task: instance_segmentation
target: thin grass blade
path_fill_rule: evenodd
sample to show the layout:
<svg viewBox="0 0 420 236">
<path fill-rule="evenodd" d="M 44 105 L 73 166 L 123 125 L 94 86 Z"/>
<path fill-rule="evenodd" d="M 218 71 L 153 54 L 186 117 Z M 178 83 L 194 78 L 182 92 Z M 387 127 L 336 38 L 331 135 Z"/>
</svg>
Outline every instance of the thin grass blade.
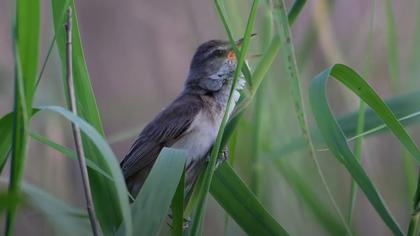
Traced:
<svg viewBox="0 0 420 236">
<path fill-rule="evenodd" d="M 324 139 L 330 150 L 341 163 L 343 163 L 353 178 L 358 184 L 365 194 L 384 222 L 395 235 L 404 235 L 400 227 L 388 209 L 382 198 L 369 178 L 352 153 L 348 146 L 343 132 L 331 112 L 326 96 L 326 83 L 330 75 L 342 83 L 372 108 L 381 118 L 398 139 L 415 158 L 420 162 L 420 152 L 416 145 L 392 112 L 366 81 L 350 68 L 341 64 L 336 64 L 321 73 L 312 80 L 310 88 L 310 104 L 318 126 Z"/>
<path fill-rule="evenodd" d="M 125 233 L 130 236 L 132 227 L 131 223 L 132 221 L 128 199 L 127 191 L 124 178 L 123 176 L 116 157 L 112 150 L 101 134 L 92 126 L 84 120 L 77 116 L 76 116 L 71 112 L 61 107 L 53 106 L 48 106 L 44 107 L 40 107 L 39 110 L 45 110 L 54 112 L 59 114 L 70 121 L 78 125 L 83 133 L 86 135 L 95 146 L 99 156 L 94 157 L 90 156 L 86 157 L 93 162 L 110 176 L 112 177 L 113 181 L 99 173 L 91 170 L 90 175 L 95 175 L 104 182 L 107 182 L 107 188 L 115 188 L 116 193 L 115 197 L 117 198 L 115 204 L 118 204 L 116 209 L 110 209 L 113 205 L 102 206 L 108 209 L 102 209 L 98 212 L 102 214 L 105 212 L 111 210 L 116 211 L 123 217 L 118 224 L 123 223 L 126 229 Z M 119 226 L 106 225 L 107 229 L 112 228 L 114 233 Z M 98 165 L 97 161 L 100 157 L 103 165 Z"/>
<path fill-rule="evenodd" d="M 132 209 L 133 217 L 138 224 L 135 224 L 133 229 L 134 235 L 157 235 L 167 214 L 171 203 L 181 179 L 186 161 L 186 155 L 185 151 L 168 148 L 164 148 L 159 155 L 140 192 L 133 205 Z"/>
<path fill-rule="evenodd" d="M 89 177 L 92 188 L 92 194 L 97 215 L 103 232 L 107 235 L 112 234 L 119 226 L 122 221 L 127 227 L 126 235 L 131 235 L 132 224 L 131 215 L 128 210 L 128 200 L 126 197 L 122 198 L 121 194 L 125 192 L 122 188 L 120 179 L 113 183 L 95 171 L 89 171 Z M 73 61 L 74 83 L 76 94 L 76 99 L 78 102 L 78 115 L 85 120 L 98 131 L 102 140 L 104 135 L 103 127 L 100 118 L 95 98 L 84 57 L 80 33 L 77 18 L 77 12 L 75 8 L 74 1 L 69 1 L 72 8 L 73 16 Z M 62 19 L 62 13 L 67 9 L 66 1 L 51 1 L 54 24 L 54 28 L 59 30 L 55 34 L 62 66 L 63 69 L 65 67 L 64 27 L 61 27 Z M 116 168 L 119 167 L 114 156 L 111 166 L 109 160 L 102 158 L 101 152 L 92 141 L 86 135 L 82 135 L 85 156 L 90 158 L 99 167 L 107 172 L 117 172 Z"/>
<path fill-rule="evenodd" d="M 204 179 L 201 185 L 196 186 L 199 190 L 196 212 L 193 217 L 192 222 L 191 231 L 191 235 L 200 235 L 202 228 L 202 223 L 204 216 L 205 207 L 207 202 L 207 194 L 210 188 L 211 183 L 213 174 L 215 169 L 216 160 L 218 156 L 220 151 L 223 134 L 225 128 L 228 120 L 228 110 L 230 109 L 225 109 L 224 115 L 220 126 L 216 140 L 212 148 L 210 160 L 206 169 L 204 173 Z M 236 86 L 237 81 L 242 67 L 245 63 L 245 56 L 247 52 L 253 28 L 254 23 L 256 18 L 257 10 L 259 4 L 259 0 L 254 0 L 252 4 L 247 24 L 245 31 L 241 48 L 238 58 L 237 67 L 233 77 L 233 81 L 228 101 L 226 107 L 229 108 L 232 102 L 232 94 Z M 218 4 L 218 1 L 215 1 L 216 5 Z"/>
<path fill-rule="evenodd" d="M 26 1 L 21 0 L 16 2 L 16 13 L 13 24 L 13 49 L 15 68 L 15 90 L 12 139 L 11 158 L 12 156 L 9 189 L 9 193 L 13 195 L 18 195 L 21 190 L 21 184 L 24 172 L 27 153 L 28 139 L 29 115 L 31 110 L 33 97 L 35 89 L 36 78 L 38 63 L 40 32 L 40 0 Z M 11 207 L 8 211 L 7 215 L 5 233 L 7 235 L 12 235 L 15 222 L 16 207 Z"/>
<path fill-rule="evenodd" d="M 264 208 L 247 186 L 227 163 L 223 163 L 217 170 L 215 173 L 210 190 L 212 195 L 216 200 L 235 221 L 248 235 L 289 235 L 285 229 L 279 224 L 276 221 Z"/>
</svg>

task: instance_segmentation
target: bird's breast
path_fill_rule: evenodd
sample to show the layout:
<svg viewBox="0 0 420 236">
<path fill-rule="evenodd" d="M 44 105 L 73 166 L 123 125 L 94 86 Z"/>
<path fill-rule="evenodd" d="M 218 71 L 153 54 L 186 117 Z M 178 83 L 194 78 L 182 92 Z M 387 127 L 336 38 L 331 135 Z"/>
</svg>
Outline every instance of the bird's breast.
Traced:
<svg viewBox="0 0 420 236">
<path fill-rule="evenodd" d="M 216 139 L 218 131 L 224 115 L 230 90 L 230 86 L 229 86 L 212 98 L 207 98 L 203 97 L 204 103 L 204 107 L 196 116 L 188 129 L 183 136 L 172 145 L 171 147 L 185 150 L 188 154 L 188 162 L 206 157 Z M 240 97 L 239 90 L 243 89 L 245 82 L 242 78 L 240 78 L 233 93 L 232 102 L 228 110 L 230 116 L 233 110 L 233 109 Z"/>
<path fill-rule="evenodd" d="M 182 149 L 188 152 L 188 162 L 199 159 L 205 158 L 215 140 L 217 135 L 218 129 L 220 125 L 222 117 L 217 115 L 212 115 L 204 109 L 198 113 L 188 129 L 184 135 L 177 141 L 171 146 L 174 148 Z"/>
</svg>

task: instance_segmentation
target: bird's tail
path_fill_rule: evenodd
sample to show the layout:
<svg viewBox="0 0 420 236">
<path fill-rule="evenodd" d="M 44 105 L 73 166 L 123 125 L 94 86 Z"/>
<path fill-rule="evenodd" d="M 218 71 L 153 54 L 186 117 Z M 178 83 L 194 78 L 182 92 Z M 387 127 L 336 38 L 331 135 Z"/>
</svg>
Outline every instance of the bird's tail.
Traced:
<svg viewBox="0 0 420 236">
<path fill-rule="evenodd" d="M 133 201 L 136 197 L 140 191 L 151 169 L 152 168 L 145 168 L 135 174 L 125 179 L 127 187 L 127 188 L 133 199 L 131 199 L 130 197 L 130 202 L 134 202 Z"/>
</svg>

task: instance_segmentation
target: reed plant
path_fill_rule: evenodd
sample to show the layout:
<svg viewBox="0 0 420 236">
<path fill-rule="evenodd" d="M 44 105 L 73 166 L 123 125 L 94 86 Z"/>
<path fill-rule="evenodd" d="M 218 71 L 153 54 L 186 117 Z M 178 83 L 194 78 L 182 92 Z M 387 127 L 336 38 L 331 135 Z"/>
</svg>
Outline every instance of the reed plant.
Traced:
<svg viewBox="0 0 420 236">
<path fill-rule="evenodd" d="M 166 148 L 162 150 L 141 191 L 132 204 L 111 142 L 132 137 L 131 131 L 106 138 L 85 58 L 77 17 L 77 6 L 73 0 L 51 1 L 53 36 L 49 39 L 41 33 L 41 0 L 15 0 L 11 35 L 14 59 L 14 108 L 0 119 L 0 169 L 3 188 L 0 193 L 0 213 L 4 215 L 4 235 L 13 235 L 17 223 L 18 208 L 26 203 L 43 214 L 57 235 L 88 235 L 92 233 L 86 209 L 76 207 L 46 191 L 25 181 L 24 176 L 27 160 L 32 155 L 28 151 L 30 139 L 56 150 L 75 162 L 80 154 L 56 140 L 33 130 L 32 119 L 44 112 L 48 116 L 59 116 L 68 123 L 80 128 L 84 155 L 86 162 L 94 207 L 101 235 L 201 235 L 210 228 L 205 219 L 208 215 L 209 199 L 215 199 L 225 216 L 220 222 L 226 235 L 246 234 L 253 235 L 359 235 L 364 230 L 357 214 L 361 198 L 368 202 L 379 224 L 392 235 L 419 235 L 420 184 L 416 171 L 420 156 L 420 150 L 410 133 L 420 120 L 420 90 L 408 90 L 403 84 L 417 84 L 418 70 L 416 66 L 407 68 L 410 81 L 401 79 L 401 71 L 407 69 L 400 64 L 397 37 L 397 25 L 394 19 L 392 1 L 382 0 L 386 25 L 388 57 L 391 97 L 383 98 L 368 81 L 373 75 L 375 24 L 378 17 L 375 12 L 379 1 L 373 0 L 362 73 L 340 61 L 316 70 L 307 67 L 318 58 L 310 58 L 316 34 L 324 34 L 325 40 L 332 40 L 330 24 L 322 25 L 332 8 L 323 8 L 313 14 L 325 13 L 309 28 L 302 43 L 294 39 L 293 30 L 307 4 L 305 0 L 296 0 L 289 5 L 282 0 L 255 0 L 240 4 L 231 0 L 214 0 L 214 9 L 232 45 L 235 39 L 243 37 L 242 47 L 235 48 L 239 62 L 234 77 L 234 85 L 240 76 L 244 76 L 248 85 L 231 118 L 225 113 L 207 165 L 188 203 L 183 202 L 186 154 L 181 150 Z M 393 157 L 404 165 L 402 179 L 408 190 L 397 200 L 411 207 L 398 211 L 389 207 L 389 198 L 382 197 L 383 187 L 378 187 L 363 159 L 365 149 L 381 149 L 365 142 L 368 137 L 377 136 L 382 133 L 391 133 L 399 142 L 400 156 Z M 69 98 L 61 105 L 34 105 L 34 98 L 41 89 L 45 68 L 54 64 L 49 63 L 55 47 L 60 61 L 63 81 L 68 70 L 64 24 L 68 7 L 73 11 L 72 45 L 73 53 L 71 57 L 77 111 L 68 110 Z M 347 99 L 351 94 L 359 99 L 358 109 L 340 116 L 334 114 L 334 104 Z M 230 146 L 231 158 L 216 168 L 217 157 L 224 145 Z M 330 79 L 341 85 L 337 98 L 332 98 L 326 87 Z M 347 58 L 334 41 L 328 59 Z M 45 58 L 40 58 L 40 46 L 43 41 L 50 41 Z M 252 44 L 250 38 L 253 32 L 259 33 L 259 46 Z M 248 61 L 249 51 L 260 51 L 262 56 Z M 419 61 L 418 48 L 415 43 L 411 61 Z M 183 229 L 184 219 L 191 216 L 190 228 Z M 170 211 L 172 219 L 171 227 L 167 227 L 165 221 Z M 63 82 L 62 94 L 67 98 L 68 85 Z M 331 6 L 331 2 L 323 0 L 320 4 Z M 413 37 L 418 38 L 420 34 L 418 29 Z M 10 163 L 8 173 L 5 164 Z"/>
</svg>

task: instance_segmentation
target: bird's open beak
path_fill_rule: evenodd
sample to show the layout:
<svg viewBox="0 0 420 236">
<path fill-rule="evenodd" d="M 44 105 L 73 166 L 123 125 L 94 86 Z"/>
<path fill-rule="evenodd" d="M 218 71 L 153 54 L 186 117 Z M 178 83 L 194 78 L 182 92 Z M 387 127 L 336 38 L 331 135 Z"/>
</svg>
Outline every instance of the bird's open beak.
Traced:
<svg viewBox="0 0 420 236">
<path fill-rule="evenodd" d="M 233 49 L 228 53 L 227 58 L 231 60 L 232 60 L 236 59 L 236 55 Z M 242 38 L 236 41 L 236 45 L 237 47 L 241 47 L 241 46 L 243 42 L 244 38 Z M 251 36 L 251 38 L 257 35 L 256 33 L 252 33 L 254 34 L 251 34 L 250 38 Z"/>
</svg>

